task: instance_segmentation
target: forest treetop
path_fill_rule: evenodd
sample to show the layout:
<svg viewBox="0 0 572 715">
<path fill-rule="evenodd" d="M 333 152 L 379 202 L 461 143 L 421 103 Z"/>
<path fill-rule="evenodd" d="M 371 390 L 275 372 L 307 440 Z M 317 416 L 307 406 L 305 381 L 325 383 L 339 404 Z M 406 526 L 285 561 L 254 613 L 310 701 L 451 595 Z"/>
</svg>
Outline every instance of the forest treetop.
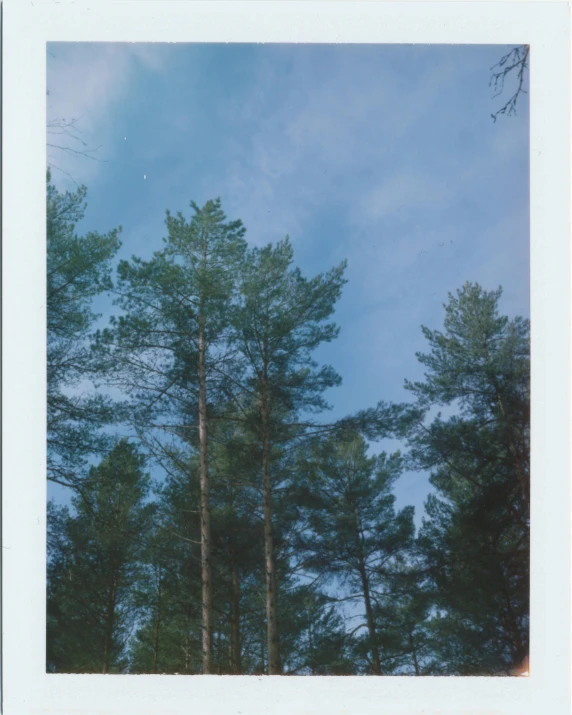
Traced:
<svg viewBox="0 0 572 715">
<path fill-rule="evenodd" d="M 307 279 L 296 265 L 290 240 L 249 249 L 241 220 L 228 221 L 219 199 L 191 205 L 192 216 L 166 214 L 167 238 L 150 260 L 119 261 L 115 286 L 109 281 L 110 261 L 119 247 L 116 234 L 77 236 L 74 227 L 85 191 L 63 196 L 48 182 L 48 250 L 64 257 L 52 267 L 47 311 L 59 311 L 66 330 L 50 329 L 48 416 L 49 478 L 74 489 L 73 511 L 51 505 L 48 605 L 48 669 L 57 672 L 142 672 L 310 674 L 511 674 L 524 665 L 528 650 L 529 430 L 529 322 L 499 315 L 500 293 L 468 282 L 445 303 L 444 332 L 422 328 L 431 352 L 416 355 L 427 370 L 423 381 L 405 382 L 416 401 L 400 404 L 383 401 L 337 420 L 324 421 L 325 391 L 340 384 L 342 376 L 315 356 L 338 339 L 339 328 L 331 319 L 346 282 L 346 262 Z M 392 490 L 406 465 L 430 471 L 435 493 L 427 500 L 427 515 L 416 536 L 411 506 L 397 511 Z M 95 317 L 87 307 L 94 295 L 112 289 L 119 313 L 106 328 L 88 336 Z M 367 435 L 405 438 L 406 453 L 368 455 Z M 91 375 L 103 386 L 119 388 L 123 401 L 79 388 L 80 380 Z M 460 405 L 453 417 L 430 416 L 435 405 Z M 146 463 L 160 475 L 150 495 Z M 61 372 L 67 356 L 76 368 Z"/>
</svg>

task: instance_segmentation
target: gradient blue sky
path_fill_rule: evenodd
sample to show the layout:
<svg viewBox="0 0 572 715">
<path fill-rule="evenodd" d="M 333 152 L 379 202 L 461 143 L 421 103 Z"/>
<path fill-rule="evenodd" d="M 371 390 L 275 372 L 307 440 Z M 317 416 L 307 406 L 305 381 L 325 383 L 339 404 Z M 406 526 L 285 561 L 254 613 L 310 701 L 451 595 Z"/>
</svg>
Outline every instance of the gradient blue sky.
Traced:
<svg viewBox="0 0 572 715">
<path fill-rule="evenodd" d="M 487 290 L 503 285 L 502 309 L 509 315 L 529 315 L 529 123 L 527 95 L 521 99 L 516 116 L 492 121 L 491 114 L 504 102 L 489 89 L 490 69 L 509 48 L 499 46 L 152 44 L 54 43 L 48 44 L 48 118 L 76 118 L 87 146 L 99 148 L 96 161 L 50 151 L 54 180 L 61 189 L 75 187 L 68 175 L 88 186 L 88 211 L 80 231 L 124 227 L 120 257 L 148 256 L 161 245 L 165 209 L 189 213 L 188 204 L 220 196 L 229 219 L 242 218 L 250 243 L 260 245 L 291 235 L 297 262 L 307 274 L 323 271 L 347 257 L 349 280 L 335 315 L 342 332 L 336 342 L 320 349 L 319 358 L 333 365 L 343 377 L 343 384 L 328 395 L 337 417 L 384 400 L 409 400 L 402 382 L 423 376 L 414 352 L 426 349 L 420 326 L 441 327 L 444 300 L 467 280 L 480 282 Z M 426 474 L 404 474 L 395 487 L 398 507 L 414 504 L 418 524 L 429 487 Z M 99 301 L 98 309 L 108 314 L 109 305 Z"/>
</svg>

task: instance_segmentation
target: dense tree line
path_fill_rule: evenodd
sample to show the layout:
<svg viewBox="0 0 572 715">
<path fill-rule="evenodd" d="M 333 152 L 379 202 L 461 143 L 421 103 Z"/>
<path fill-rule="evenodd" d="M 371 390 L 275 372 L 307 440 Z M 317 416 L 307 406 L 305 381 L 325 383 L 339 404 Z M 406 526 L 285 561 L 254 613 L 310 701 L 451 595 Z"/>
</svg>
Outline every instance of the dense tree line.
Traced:
<svg viewBox="0 0 572 715">
<path fill-rule="evenodd" d="M 227 219 L 218 199 L 201 206 L 191 203 L 191 217 L 167 212 L 164 245 L 147 261 L 135 257 L 112 268 L 120 231 L 78 236 L 75 229 L 84 212 L 85 189 L 62 195 L 48 180 L 48 478 L 72 490 L 71 508 L 49 504 L 47 669 L 51 672 L 343 675 L 512 674 L 528 654 L 529 462 L 529 322 L 499 314 L 500 293 L 469 283 L 447 298 L 443 331 L 423 329 L 429 352 L 417 355 L 425 370 L 424 381 L 405 384 L 413 400 L 399 405 L 380 403 L 340 420 L 327 420 L 325 392 L 342 381 L 333 368 L 316 361 L 316 350 L 337 338 L 339 330 L 332 318 L 345 283 L 345 263 L 310 278 L 300 272 L 289 239 L 261 248 L 249 248 L 241 221 Z M 411 506 L 397 512 L 392 487 L 406 468 L 428 471 L 435 493 L 428 499 L 423 524 L 416 534 Z M 98 331 L 91 305 L 95 295 L 113 294 L 116 314 Z M 368 442 L 391 436 L 403 440 L 403 453 L 375 453 Z M 435 411 L 447 405 L 448 418 Z"/>
</svg>

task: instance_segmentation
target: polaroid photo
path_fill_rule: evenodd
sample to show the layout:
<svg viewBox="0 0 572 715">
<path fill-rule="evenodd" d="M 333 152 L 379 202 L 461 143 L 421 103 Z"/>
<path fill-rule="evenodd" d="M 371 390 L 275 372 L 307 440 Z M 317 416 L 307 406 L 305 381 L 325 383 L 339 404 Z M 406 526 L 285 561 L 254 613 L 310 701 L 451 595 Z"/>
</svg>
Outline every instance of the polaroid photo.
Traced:
<svg viewBox="0 0 572 715">
<path fill-rule="evenodd" d="M 3 108 L 4 368 L 2 695 L 5 715 L 236 713 L 349 713 L 563 715 L 570 711 L 570 268 L 570 18 L 566 2 L 186 2 L 145 0 L 54 2 L 4 3 Z"/>
</svg>

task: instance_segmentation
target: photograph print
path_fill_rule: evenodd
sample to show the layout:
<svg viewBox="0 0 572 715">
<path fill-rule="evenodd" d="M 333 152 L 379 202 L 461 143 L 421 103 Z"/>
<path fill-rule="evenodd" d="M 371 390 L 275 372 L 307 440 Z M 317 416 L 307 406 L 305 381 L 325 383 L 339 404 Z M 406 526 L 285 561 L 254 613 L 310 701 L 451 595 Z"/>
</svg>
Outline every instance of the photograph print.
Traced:
<svg viewBox="0 0 572 715">
<path fill-rule="evenodd" d="M 529 47 L 506 45 L 272 44 L 51 42 L 47 43 L 47 391 L 48 518 L 46 671 L 50 673 L 331 676 L 527 676 L 529 648 L 530 452 Z"/>
</svg>

